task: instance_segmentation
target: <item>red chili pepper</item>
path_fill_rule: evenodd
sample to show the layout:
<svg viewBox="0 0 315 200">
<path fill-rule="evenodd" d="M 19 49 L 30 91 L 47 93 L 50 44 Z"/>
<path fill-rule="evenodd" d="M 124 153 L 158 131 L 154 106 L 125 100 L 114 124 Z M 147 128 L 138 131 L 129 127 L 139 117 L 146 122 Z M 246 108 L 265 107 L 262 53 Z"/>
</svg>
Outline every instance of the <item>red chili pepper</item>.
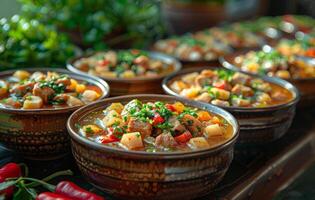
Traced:
<svg viewBox="0 0 315 200">
<path fill-rule="evenodd" d="M 19 165 L 15 163 L 9 163 L 0 168 L 0 183 L 4 183 L 7 178 L 16 178 L 21 176 L 21 169 Z M 7 198 L 10 198 L 13 194 L 14 190 L 14 186 L 11 186 L 4 190 L 0 191 L 0 194 L 5 194 L 6 199 Z"/>
<path fill-rule="evenodd" d="M 20 177 L 21 175 L 21 169 L 19 165 L 15 163 L 9 163 L 0 168 L 0 176 L 5 179 L 8 178 L 13 178 Z"/>
<path fill-rule="evenodd" d="M 153 119 L 153 125 L 157 125 L 162 123 L 166 120 L 162 117 L 157 113 L 156 113 Z"/>
<path fill-rule="evenodd" d="M 167 104 L 165 105 L 167 109 L 173 112 L 177 111 L 175 107 L 174 106 L 170 104 Z"/>
<path fill-rule="evenodd" d="M 85 190 L 81 188 L 75 184 L 69 181 L 63 181 L 57 184 L 55 191 L 57 194 L 61 194 L 71 198 L 71 199 L 76 200 L 104 200 L 104 198 L 95 194 Z"/>
<path fill-rule="evenodd" d="M 44 192 L 40 194 L 36 197 L 36 200 L 73 200 L 73 199 L 61 194 L 57 194 L 52 192 Z"/>
<path fill-rule="evenodd" d="M 180 143 L 185 143 L 189 141 L 192 137 L 192 134 L 188 131 L 186 131 L 180 135 L 175 137 L 175 140 Z"/>
</svg>

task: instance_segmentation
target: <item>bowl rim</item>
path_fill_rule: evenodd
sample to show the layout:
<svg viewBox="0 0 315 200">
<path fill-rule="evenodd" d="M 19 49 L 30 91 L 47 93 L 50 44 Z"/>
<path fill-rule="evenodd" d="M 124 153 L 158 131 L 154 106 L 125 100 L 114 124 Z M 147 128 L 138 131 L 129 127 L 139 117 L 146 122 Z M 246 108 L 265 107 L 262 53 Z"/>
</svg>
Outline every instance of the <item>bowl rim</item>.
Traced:
<svg viewBox="0 0 315 200">
<path fill-rule="evenodd" d="M 38 71 L 43 72 L 53 71 L 51 72 L 63 73 L 75 78 L 75 79 L 79 79 L 87 82 L 97 86 L 102 90 L 102 95 L 96 102 L 109 96 L 110 92 L 110 88 L 107 82 L 103 80 L 93 76 L 87 75 L 78 74 L 62 68 L 39 68 L 33 67 L 35 68 L 19 68 L 12 70 L 8 70 L 0 72 L 0 78 L 7 77 L 11 75 L 16 71 L 19 70 L 23 70 L 29 72 L 34 72 Z M 58 108 L 51 109 L 47 108 L 41 109 L 18 109 L 14 108 L 0 107 L 0 112 L 3 111 L 16 113 L 21 114 L 50 114 L 61 113 L 75 110 L 83 106 L 74 106 L 70 107 Z"/>
<path fill-rule="evenodd" d="M 138 95 L 128 95 L 109 98 L 101 101 L 90 104 L 79 109 L 72 113 L 67 122 L 67 129 L 71 139 L 83 145 L 98 151 L 107 152 L 118 154 L 121 156 L 134 156 L 135 158 L 160 159 L 175 159 L 188 158 L 205 155 L 217 152 L 225 149 L 234 144 L 238 138 L 240 129 L 239 124 L 235 117 L 227 111 L 223 109 L 216 106 L 188 100 L 181 98 L 168 95 L 146 94 L 140 94 Z M 80 115 L 87 110 L 85 109 L 93 108 L 88 112 L 90 113 L 103 107 L 108 103 L 127 100 L 135 99 L 138 98 L 145 98 L 154 100 L 156 98 L 160 99 L 164 99 L 164 101 L 180 101 L 187 105 L 194 107 L 197 107 L 201 109 L 205 109 L 220 116 L 221 116 L 229 122 L 233 128 L 233 136 L 229 139 L 223 143 L 219 145 L 212 148 L 193 151 L 181 152 L 156 152 L 154 153 L 143 151 L 126 150 L 108 146 L 95 142 L 84 137 L 75 131 L 75 122 L 73 120 L 79 117 L 84 117 L 88 114 L 83 115 L 85 116 Z"/>
<path fill-rule="evenodd" d="M 292 84 L 284 80 L 278 78 L 272 77 L 263 77 L 256 75 L 248 74 L 252 77 L 259 78 L 263 80 L 277 85 L 289 91 L 293 94 L 293 99 L 290 101 L 286 103 L 262 108 L 246 107 L 237 107 L 217 106 L 232 112 L 263 112 L 277 110 L 289 107 L 296 104 L 300 99 L 300 93 L 296 87 Z M 174 79 L 175 78 L 183 75 L 186 74 L 194 72 L 199 72 L 205 69 L 220 69 L 232 71 L 234 70 L 232 70 L 216 66 L 206 66 L 202 67 L 199 67 L 182 70 L 181 72 L 167 77 L 162 81 L 162 87 L 165 92 L 170 95 L 184 98 L 169 88 L 168 83 Z M 206 104 L 210 104 L 212 103 L 208 103 Z"/>
<path fill-rule="evenodd" d="M 240 72 L 251 75 L 259 76 L 264 77 L 279 78 L 277 77 L 273 77 L 266 75 L 261 75 L 245 71 L 241 69 L 234 64 L 228 61 L 227 57 L 230 56 L 234 59 L 238 56 L 243 55 L 251 51 L 257 51 L 257 49 L 247 49 L 249 50 L 245 50 L 236 52 L 219 57 L 219 59 L 218 59 L 221 65 L 225 68 L 233 71 Z M 308 78 L 297 78 L 281 79 L 283 80 L 291 82 L 304 81 L 315 81 L 315 77 L 312 77 Z M 306 57 L 306 59 L 311 59 L 315 60 L 315 58 Z"/>
<path fill-rule="evenodd" d="M 167 64 L 171 64 L 171 62 L 174 66 L 174 70 L 171 72 L 166 74 L 160 75 L 153 77 L 145 77 L 125 78 L 116 78 L 106 77 L 96 76 L 99 78 L 109 82 L 124 82 L 128 83 L 132 82 L 136 82 L 151 81 L 163 79 L 165 77 L 171 74 L 176 73 L 182 69 L 182 65 L 180 61 L 176 58 L 159 52 L 143 50 L 147 52 L 148 53 L 150 58 L 155 58 Z M 74 66 L 74 64 L 77 60 L 91 56 L 97 53 L 102 51 L 96 51 L 89 53 L 78 56 L 71 58 L 68 60 L 66 65 L 68 70 L 75 73 L 87 75 L 91 75 L 78 69 L 78 68 Z M 133 50 L 131 49 L 114 49 L 115 52 L 123 50 Z M 104 53 L 105 52 L 110 51 L 105 49 Z"/>
</svg>

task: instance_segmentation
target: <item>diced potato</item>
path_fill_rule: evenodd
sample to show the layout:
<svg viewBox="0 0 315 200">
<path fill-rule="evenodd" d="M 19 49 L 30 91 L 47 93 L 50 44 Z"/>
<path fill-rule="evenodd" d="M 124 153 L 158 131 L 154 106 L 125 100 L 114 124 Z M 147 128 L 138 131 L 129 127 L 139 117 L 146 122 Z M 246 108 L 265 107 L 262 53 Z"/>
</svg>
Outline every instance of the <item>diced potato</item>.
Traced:
<svg viewBox="0 0 315 200">
<path fill-rule="evenodd" d="M 200 89 L 192 87 L 193 88 L 190 88 L 182 90 L 181 94 L 180 92 L 181 95 L 191 99 L 196 97 L 197 96 L 198 96 Z"/>
<path fill-rule="evenodd" d="M 46 77 L 46 75 L 41 72 L 34 72 L 30 77 L 31 80 L 40 81 L 45 79 Z"/>
<path fill-rule="evenodd" d="M 100 74 L 102 77 L 109 78 L 115 78 L 116 77 L 116 73 L 114 72 L 106 71 L 108 72 L 103 72 Z"/>
<path fill-rule="evenodd" d="M 43 101 L 40 97 L 36 96 L 29 96 L 27 97 L 26 98 L 26 99 L 23 104 L 23 109 L 38 109 L 42 107 L 43 105 Z"/>
<path fill-rule="evenodd" d="M 199 111 L 197 112 L 198 118 L 200 121 L 208 121 L 213 117 L 208 113 L 210 112 L 204 111 Z"/>
<path fill-rule="evenodd" d="M 207 141 L 204 137 L 194 137 L 196 138 L 191 138 L 188 143 L 189 147 L 192 149 L 205 149 L 210 147 L 209 143 Z"/>
<path fill-rule="evenodd" d="M 257 96 L 257 101 L 261 103 L 267 103 L 272 101 L 271 96 L 270 98 L 269 94 L 265 93 L 261 93 L 261 94 Z"/>
<path fill-rule="evenodd" d="M 173 105 L 176 110 L 178 113 L 182 113 L 184 110 L 185 106 L 180 102 L 175 102 Z"/>
<path fill-rule="evenodd" d="M 218 136 L 222 136 L 223 134 L 222 128 L 217 124 L 212 124 L 214 125 L 210 125 L 205 128 L 205 134 L 204 132 L 205 137 L 210 138 L 208 137 Z"/>
<path fill-rule="evenodd" d="M 205 92 L 203 93 L 194 99 L 197 101 L 206 102 L 204 103 L 209 103 L 211 100 L 211 95 L 210 97 L 209 93 Z"/>
<path fill-rule="evenodd" d="M 76 106 L 80 106 L 85 104 L 79 99 L 75 97 L 69 95 L 69 97 L 66 102 L 67 105 L 71 107 Z"/>
<path fill-rule="evenodd" d="M 232 101 L 232 105 L 234 106 L 241 107 L 245 107 L 249 106 L 251 102 L 249 101 L 251 100 L 238 98 L 233 98 Z"/>
<path fill-rule="evenodd" d="M 219 99 L 224 100 L 228 100 L 230 96 L 230 92 L 222 89 L 216 88 L 211 88 L 211 89 L 210 91 L 215 94 L 215 96 Z"/>
<path fill-rule="evenodd" d="M 191 73 L 183 76 L 182 79 L 184 82 L 191 84 L 193 84 L 195 79 L 199 74 L 198 72 L 193 72 L 195 73 Z"/>
<path fill-rule="evenodd" d="M 110 110 L 103 119 L 103 121 L 102 119 L 103 122 L 107 127 L 111 126 L 116 123 L 121 124 L 123 121 L 120 116 L 120 115 L 117 111 L 113 110 Z"/>
<path fill-rule="evenodd" d="M 16 71 L 13 75 L 13 77 L 15 77 L 19 79 L 20 80 L 24 80 L 30 77 L 30 73 L 26 71 L 22 70 L 20 70 Z"/>
<path fill-rule="evenodd" d="M 132 150 L 143 147 L 143 143 L 141 135 L 139 132 L 134 132 L 132 133 L 127 133 L 123 135 L 121 140 L 120 143 L 124 145 L 124 146 L 130 150 Z"/>
<path fill-rule="evenodd" d="M 76 92 L 79 93 L 83 93 L 85 91 L 86 87 L 84 84 L 77 84 L 76 88 Z"/>
<path fill-rule="evenodd" d="M 177 92 L 179 92 L 183 90 L 184 89 L 188 88 L 189 86 L 185 83 L 182 81 L 177 81 L 173 82 L 170 86 L 171 89 Z"/>
<path fill-rule="evenodd" d="M 253 73 L 257 73 L 259 69 L 259 65 L 256 63 L 249 63 L 246 67 L 246 69 L 245 70 Z"/>
<path fill-rule="evenodd" d="M 8 91 L 8 86 L 6 82 L 2 80 L 0 80 L 0 97 L 6 95 Z"/>
<path fill-rule="evenodd" d="M 121 77 L 126 78 L 134 78 L 136 76 L 134 72 L 130 70 L 128 70 L 124 72 L 121 74 Z"/>
<path fill-rule="evenodd" d="M 70 85 L 68 86 L 67 87 L 68 90 L 75 91 L 78 84 L 78 82 L 76 80 L 72 79 L 70 79 Z"/>
<path fill-rule="evenodd" d="M 283 79 L 289 79 L 291 76 L 289 71 L 285 70 L 280 70 L 276 72 L 276 76 Z"/>
<path fill-rule="evenodd" d="M 108 107 L 105 109 L 109 111 L 111 110 L 115 110 L 116 112 L 120 114 L 124 108 L 124 106 L 120 103 L 113 103 Z"/>
<path fill-rule="evenodd" d="M 97 100 L 100 96 L 101 95 L 96 92 L 97 91 L 91 90 L 85 90 L 82 95 L 82 100 L 83 100 L 87 102 L 91 102 Z"/>
<path fill-rule="evenodd" d="M 218 99 L 214 99 L 216 100 L 212 100 L 211 103 L 211 104 L 219 106 L 225 106 L 226 107 L 230 106 L 230 103 L 227 101 L 220 100 Z"/>
</svg>

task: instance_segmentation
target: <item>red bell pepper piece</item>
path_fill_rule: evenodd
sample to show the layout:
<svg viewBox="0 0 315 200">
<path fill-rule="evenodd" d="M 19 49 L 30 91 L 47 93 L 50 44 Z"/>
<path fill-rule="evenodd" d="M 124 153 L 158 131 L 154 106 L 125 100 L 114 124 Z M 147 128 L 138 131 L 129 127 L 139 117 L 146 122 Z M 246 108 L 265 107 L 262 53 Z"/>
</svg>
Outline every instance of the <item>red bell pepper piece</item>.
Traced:
<svg viewBox="0 0 315 200">
<path fill-rule="evenodd" d="M 40 194 L 36 197 L 36 200 L 73 200 L 73 199 L 61 194 L 57 194 L 52 192 L 44 192 Z"/>
<path fill-rule="evenodd" d="M 223 81 L 217 81 L 219 82 L 215 82 L 214 81 L 213 86 L 219 89 L 225 89 L 226 87 L 226 83 Z"/>
<path fill-rule="evenodd" d="M 98 63 L 99 65 L 104 67 L 109 65 L 110 63 L 110 61 L 103 59 L 105 60 L 102 60 L 98 61 Z"/>
<path fill-rule="evenodd" d="M 74 200 L 104 200 L 104 198 L 100 196 L 90 192 L 81 188 L 75 184 L 69 181 L 63 181 L 57 184 L 55 191 L 58 195 L 59 194 L 66 196 Z"/>
<path fill-rule="evenodd" d="M 119 137 L 118 139 L 115 135 L 111 134 L 110 134 L 103 136 L 100 140 L 100 142 L 104 144 L 109 143 L 115 142 L 119 141 Z"/>
<path fill-rule="evenodd" d="M 177 111 L 175 107 L 174 106 L 170 104 L 167 104 L 165 105 L 167 109 L 173 112 Z"/>
<path fill-rule="evenodd" d="M 153 123 L 151 124 L 156 125 L 163 123 L 165 120 L 162 116 L 159 115 L 161 114 L 156 113 L 154 117 L 153 118 Z"/>
<path fill-rule="evenodd" d="M 189 141 L 192 137 L 192 135 L 189 131 L 185 131 L 185 132 L 175 137 L 175 141 L 177 141 L 179 143 L 185 143 Z"/>
</svg>

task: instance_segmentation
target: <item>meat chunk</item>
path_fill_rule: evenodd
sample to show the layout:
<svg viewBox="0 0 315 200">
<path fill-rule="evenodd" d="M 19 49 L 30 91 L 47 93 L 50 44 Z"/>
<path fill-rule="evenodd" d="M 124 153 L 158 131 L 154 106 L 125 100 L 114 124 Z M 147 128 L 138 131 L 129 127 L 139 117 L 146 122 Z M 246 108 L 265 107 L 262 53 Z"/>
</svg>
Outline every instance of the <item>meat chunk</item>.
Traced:
<svg viewBox="0 0 315 200">
<path fill-rule="evenodd" d="M 164 133 L 160 134 L 160 135 L 156 137 L 155 141 L 155 145 L 158 147 L 162 147 L 171 148 L 176 146 L 177 144 L 177 143 L 172 135 L 168 133 Z"/>
<path fill-rule="evenodd" d="M 212 80 L 207 77 L 202 75 L 198 75 L 195 79 L 195 85 L 201 87 L 205 86 L 206 85 L 210 85 L 211 81 Z"/>
<path fill-rule="evenodd" d="M 223 106 L 227 107 L 230 106 L 229 102 L 227 101 L 220 100 L 218 99 L 214 99 L 216 100 L 212 100 L 211 103 L 211 104 L 219 106 Z"/>
<path fill-rule="evenodd" d="M 144 122 L 138 119 L 134 118 L 130 118 L 129 122 L 128 123 L 128 132 L 140 132 L 142 137 L 144 138 L 151 135 L 152 129 L 152 125 L 148 122 Z"/>
<path fill-rule="evenodd" d="M 234 74 L 232 78 L 232 84 L 236 84 L 247 85 L 250 81 L 250 76 L 249 76 L 245 74 L 239 73 L 238 72 Z"/>
<path fill-rule="evenodd" d="M 43 100 L 44 104 L 47 104 L 50 99 L 52 99 L 55 93 L 55 91 L 51 88 L 46 86 L 42 87 L 41 88 L 40 83 L 36 83 L 33 89 L 33 95 L 38 96 Z"/>
<path fill-rule="evenodd" d="M 18 96 L 23 96 L 28 92 L 32 91 L 33 87 L 34 87 L 35 83 L 31 82 L 23 84 L 18 84 L 14 86 L 10 89 L 10 93 L 14 94 Z"/>
<path fill-rule="evenodd" d="M 239 84 L 236 84 L 232 89 L 232 93 L 238 95 L 243 95 L 245 97 L 249 97 L 254 95 L 254 91 L 249 87 Z"/>
<path fill-rule="evenodd" d="M 185 114 L 182 118 L 181 120 L 184 125 L 193 135 L 197 136 L 201 136 L 203 131 L 203 126 L 201 122 L 199 120 L 192 116 L 188 114 Z"/>
<path fill-rule="evenodd" d="M 206 92 L 203 93 L 197 97 L 196 96 L 195 100 L 203 102 L 208 103 L 211 101 L 211 96 Z"/>
<path fill-rule="evenodd" d="M 63 84 L 65 87 L 71 85 L 71 81 L 70 78 L 66 77 L 62 77 L 64 78 L 61 78 L 55 81 L 56 84 Z"/>
<path fill-rule="evenodd" d="M 179 120 L 178 121 L 177 117 L 173 116 L 171 117 L 170 117 L 168 121 L 172 126 L 171 130 L 174 131 L 181 132 L 179 133 L 186 131 L 186 130 L 185 126 L 181 124 Z"/>
</svg>

